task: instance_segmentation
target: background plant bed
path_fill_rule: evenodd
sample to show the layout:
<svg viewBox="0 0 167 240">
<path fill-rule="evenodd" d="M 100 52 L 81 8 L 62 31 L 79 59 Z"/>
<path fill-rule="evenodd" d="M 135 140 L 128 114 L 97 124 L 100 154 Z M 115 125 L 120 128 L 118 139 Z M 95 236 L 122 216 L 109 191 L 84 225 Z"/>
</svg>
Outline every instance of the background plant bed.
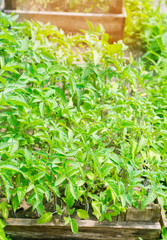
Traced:
<svg viewBox="0 0 167 240">
<path fill-rule="evenodd" d="M 95 240 L 110 239 L 115 240 L 119 239 L 124 240 L 136 240 L 140 237 L 144 240 L 155 240 L 160 238 L 161 228 L 160 222 L 161 214 L 161 210 L 159 204 L 151 204 L 142 211 L 131 207 L 129 207 L 126 213 L 125 221 L 118 217 L 118 221 L 113 222 L 105 221 L 99 222 L 91 220 L 77 220 L 79 227 L 79 233 L 76 235 L 73 234 L 69 226 L 64 224 L 61 220 L 52 218 L 54 219 L 51 222 L 43 224 L 37 224 L 37 219 L 24 219 L 16 218 L 18 219 L 9 218 L 6 222 L 7 225 L 5 229 L 6 233 L 15 238 L 22 239 L 30 238 L 33 239 L 44 239 L 45 235 L 49 239 L 90 239 Z"/>
<path fill-rule="evenodd" d="M 14 13 L 19 14 L 19 21 L 29 20 L 40 21 L 46 23 L 50 22 L 51 24 L 55 25 L 59 28 L 63 29 L 65 33 L 69 33 L 69 32 L 74 34 L 80 31 L 80 29 L 86 30 L 87 28 L 87 24 L 86 20 L 90 21 L 95 26 L 99 25 L 97 24 L 101 24 L 104 26 L 105 30 L 108 34 L 112 36 L 112 41 L 116 41 L 123 38 L 123 34 L 124 30 L 126 15 L 125 8 L 121 7 L 121 11 L 117 8 L 110 13 L 83 13 L 67 12 L 41 11 L 32 11 L 16 10 L 15 11 L 16 7 L 15 1 L 6 1 L 6 8 L 5 12 L 7 13 L 11 13 L 16 12 Z M 123 1 L 121 1 L 121 5 L 115 2 L 115 5 L 112 6 L 112 10 L 115 6 L 123 6 Z"/>
</svg>

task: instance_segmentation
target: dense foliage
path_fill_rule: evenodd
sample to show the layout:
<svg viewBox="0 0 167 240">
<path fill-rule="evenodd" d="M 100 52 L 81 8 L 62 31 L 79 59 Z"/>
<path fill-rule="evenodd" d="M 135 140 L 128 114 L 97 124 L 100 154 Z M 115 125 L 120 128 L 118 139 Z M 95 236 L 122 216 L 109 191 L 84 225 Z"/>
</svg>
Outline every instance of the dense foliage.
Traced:
<svg viewBox="0 0 167 240">
<path fill-rule="evenodd" d="M 114 216 L 125 210 L 128 205 L 143 208 L 159 197 L 161 204 L 166 204 L 167 158 L 166 146 L 167 142 L 167 107 L 167 96 L 166 91 L 167 83 L 166 66 L 167 62 L 166 35 L 167 17 L 157 12 L 143 23 L 142 40 L 147 53 L 139 61 L 134 61 L 131 55 L 129 62 L 124 59 L 125 46 L 121 41 L 112 45 L 108 43 L 109 36 L 105 33 L 102 26 L 98 26 L 95 30 L 89 22 L 89 31 L 83 31 L 84 35 L 66 36 L 54 26 L 31 22 L 15 23 L 16 16 L 7 16 L 1 12 L 0 23 L 0 174 L 1 197 L 6 199 L 0 203 L 0 210 L 4 219 L 7 219 L 11 208 L 15 213 L 24 198 L 41 216 L 39 223 L 49 221 L 55 213 L 61 215 L 66 224 L 70 223 L 73 232 L 78 233 L 77 223 L 74 217 L 75 213 L 82 219 L 87 219 L 92 214 L 100 221 L 106 219 L 111 221 Z M 52 211 L 46 212 L 45 203 L 54 199 L 54 205 Z M 63 213 L 66 207 L 67 214 Z M 2 233 L 1 239 L 5 239 Z M 5 226 L 0 222 L 1 227 Z"/>
<path fill-rule="evenodd" d="M 143 42 L 145 45 L 146 53 L 143 57 L 142 61 L 146 64 L 147 68 L 147 72 L 148 70 L 152 75 L 153 80 L 150 84 L 151 93 L 155 103 L 159 112 L 158 116 L 164 121 L 164 133 L 167 134 L 167 131 L 165 130 L 166 126 L 167 100 L 167 70 L 166 72 L 167 64 L 167 15 L 163 14 L 158 11 L 156 11 L 149 20 L 150 21 L 145 22 L 145 31 L 142 35 Z M 167 211 L 167 201 L 165 198 L 164 206 Z M 164 135 L 166 139 L 167 139 L 167 135 Z M 166 148 L 166 146 L 164 146 L 164 151 Z M 167 183 L 167 179 L 166 177 L 166 181 Z"/>
<path fill-rule="evenodd" d="M 141 34 L 142 33 L 144 33 L 146 29 L 145 24 L 155 12 L 154 7 L 155 1 L 150 0 L 144 1 L 146 0 L 125 0 L 126 14 L 127 14 L 126 21 L 125 29 L 124 34 L 124 41 L 125 43 L 130 45 L 130 43 L 132 48 L 133 44 L 135 45 L 134 47 L 136 48 L 140 46 Z M 137 46 L 137 44 L 139 40 L 139 44 Z"/>
</svg>

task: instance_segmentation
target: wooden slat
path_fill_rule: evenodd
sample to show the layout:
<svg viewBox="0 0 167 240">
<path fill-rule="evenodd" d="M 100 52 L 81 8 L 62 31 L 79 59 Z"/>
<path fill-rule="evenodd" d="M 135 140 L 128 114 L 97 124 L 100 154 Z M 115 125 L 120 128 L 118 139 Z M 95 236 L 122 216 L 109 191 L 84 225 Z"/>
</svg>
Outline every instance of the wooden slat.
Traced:
<svg viewBox="0 0 167 240">
<path fill-rule="evenodd" d="M 150 221 L 159 222 L 160 220 L 161 213 L 161 209 L 159 204 L 152 204 L 148 206 L 142 211 L 141 212 L 140 208 L 136 209 L 137 208 L 129 207 L 127 210 L 126 217 L 126 221 L 141 221 L 146 222 Z"/>
<path fill-rule="evenodd" d="M 110 11 L 110 13 L 119 14 L 117 13 L 122 13 L 123 5 L 123 0 L 111 0 Z"/>
<path fill-rule="evenodd" d="M 5 0 L 5 9 L 12 10 L 16 9 L 16 0 Z"/>
<path fill-rule="evenodd" d="M 5 232 L 11 236 L 19 239 L 23 238 L 36 239 L 40 240 L 41 239 L 65 239 L 92 240 L 136 240 L 140 237 L 145 240 L 158 240 L 160 236 L 161 228 L 160 223 L 156 223 L 148 222 L 150 223 L 128 222 L 119 222 L 115 223 L 105 222 L 98 222 L 90 220 L 82 220 L 78 221 L 79 229 L 79 233 L 76 235 L 73 234 L 70 229 L 70 226 L 65 226 L 64 223 L 58 220 L 53 220 L 52 222 L 45 224 L 37 224 L 36 220 L 24 219 L 8 219 L 6 222 L 7 226 L 5 228 Z"/>
<path fill-rule="evenodd" d="M 166 218 L 164 209 L 162 207 L 161 211 L 160 222 L 161 226 L 166 228 L 167 230 L 167 218 Z M 158 199 L 157 197 L 156 202 L 157 203 L 161 206 L 160 201 L 159 197 Z"/>
<path fill-rule="evenodd" d="M 164 226 L 167 230 L 167 219 L 166 218 L 164 209 L 161 209 L 161 216 L 160 220 L 161 226 Z"/>
<path fill-rule="evenodd" d="M 100 14 L 86 13 L 54 12 L 42 12 L 22 11 L 20 10 L 16 11 L 16 14 L 19 14 L 19 21 L 29 20 L 40 21 L 46 23 L 50 22 L 52 25 L 56 25 L 58 28 L 62 28 L 65 32 L 65 33 L 69 33 L 70 32 L 74 34 L 78 32 L 79 32 L 80 29 L 86 30 L 88 26 L 86 20 L 92 22 L 94 26 L 98 26 L 96 25 L 101 24 L 104 26 L 106 32 L 113 36 L 113 41 L 116 41 L 123 38 L 123 31 L 125 23 L 126 14 L 125 9 L 124 9 L 122 14 Z M 12 13 L 12 11 L 8 10 L 7 9 L 6 13 Z"/>
</svg>

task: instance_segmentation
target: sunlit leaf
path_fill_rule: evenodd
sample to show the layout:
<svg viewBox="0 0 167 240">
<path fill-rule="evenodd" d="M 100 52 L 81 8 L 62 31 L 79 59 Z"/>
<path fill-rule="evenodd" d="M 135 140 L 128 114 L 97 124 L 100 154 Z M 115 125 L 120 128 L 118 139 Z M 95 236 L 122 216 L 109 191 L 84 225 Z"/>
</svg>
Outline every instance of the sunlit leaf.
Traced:
<svg viewBox="0 0 167 240">
<path fill-rule="evenodd" d="M 48 212 L 44 214 L 38 219 L 37 223 L 40 224 L 48 223 L 52 218 L 52 213 L 50 212 Z"/>
</svg>

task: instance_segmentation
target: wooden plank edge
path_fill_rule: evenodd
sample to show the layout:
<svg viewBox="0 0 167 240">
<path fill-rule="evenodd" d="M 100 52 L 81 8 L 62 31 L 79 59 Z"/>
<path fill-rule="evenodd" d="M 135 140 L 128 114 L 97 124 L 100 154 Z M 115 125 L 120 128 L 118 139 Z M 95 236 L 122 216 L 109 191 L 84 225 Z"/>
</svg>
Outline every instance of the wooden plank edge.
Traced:
<svg viewBox="0 0 167 240">
<path fill-rule="evenodd" d="M 161 209 L 161 213 L 160 222 L 161 226 L 166 228 L 167 230 L 167 219 L 166 218 L 164 209 Z"/>
<path fill-rule="evenodd" d="M 79 226 L 79 231 L 77 235 L 72 234 L 69 224 L 65 226 L 63 222 L 59 220 L 55 220 L 48 223 L 41 224 L 37 224 L 37 220 L 25 219 L 8 219 L 6 222 L 5 232 L 12 237 L 16 237 L 18 239 L 22 238 L 35 239 L 43 239 L 46 235 L 47 239 L 60 239 L 65 240 L 69 239 L 86 240 L 86 239 L 93 240 L 104 240 L 102 239 L 111 240 L 135 240 L 140 237 L 146 240 L 157 240 L 160 238 L 161 230 L 161 226 L 159 222 L 155 223 L 149 222 L 145 223 L 133 222 L 118 222 L 114 223 L 106 222 L 100 222 L 89 220 L 81 220 L 77 221 Z"/>
<path fill-rule="evenodd" d="M 165 215 L 165 212 L 163 208 L 161 208 L 161 209 L 160 221 L 161 227 L 165 227 L 167 230 L 167 219 Z M 157 198 L 156 201 L 159 205 L 161 205 L 160 202 L 159 198 Z"/>
<path fill-rule="evenodd" d="M 147 229 L 149 225 L 150 227 L 150 228 L 158 230 L 161 229 L 161 226 L 159 222 L 132 222 L 130 221 L 118 222 L 100 221 L 102 222 L 91 220 L 77 220 L 78 226 L 82 228 L 95 228 L 93 229 L 100 228 L 113 228 L 117 229 L 121 228 L 130 229 Z M 58 219 L 51 220 L 51 221 L 47 223 L 39 224 L 37 222 L 38 219 L 34 219 L 14 218 L 10 218 L 5 221 L 5 222 L 7 226 L 33 226 L 37 227 L 39 226 L 46 227 L 50 226 L 51 227 L 56 227 L 54 226 L 61 227 L 69 227 L 64 225 L 64 222 Z"/>
<path fill-rule="evenodd" d="M 87 17 L 107 17 L 126 18 L 126 13 L 125 8 L 124 8 L 122 13 L 115 14 L 113 13 L 86 13 L 66 12 L 45 11 L 35 11 L 19 10 L 8 10 L 8 9 L 4 11 L 5 13 L 10 14 L 14 13 L 17 14 L 33 15 L 37 15 L 48 16 L 46 15 L 52 16 L 56 16 L 54 15 L 61 16 L 70 16 Z"/>
</svg>

